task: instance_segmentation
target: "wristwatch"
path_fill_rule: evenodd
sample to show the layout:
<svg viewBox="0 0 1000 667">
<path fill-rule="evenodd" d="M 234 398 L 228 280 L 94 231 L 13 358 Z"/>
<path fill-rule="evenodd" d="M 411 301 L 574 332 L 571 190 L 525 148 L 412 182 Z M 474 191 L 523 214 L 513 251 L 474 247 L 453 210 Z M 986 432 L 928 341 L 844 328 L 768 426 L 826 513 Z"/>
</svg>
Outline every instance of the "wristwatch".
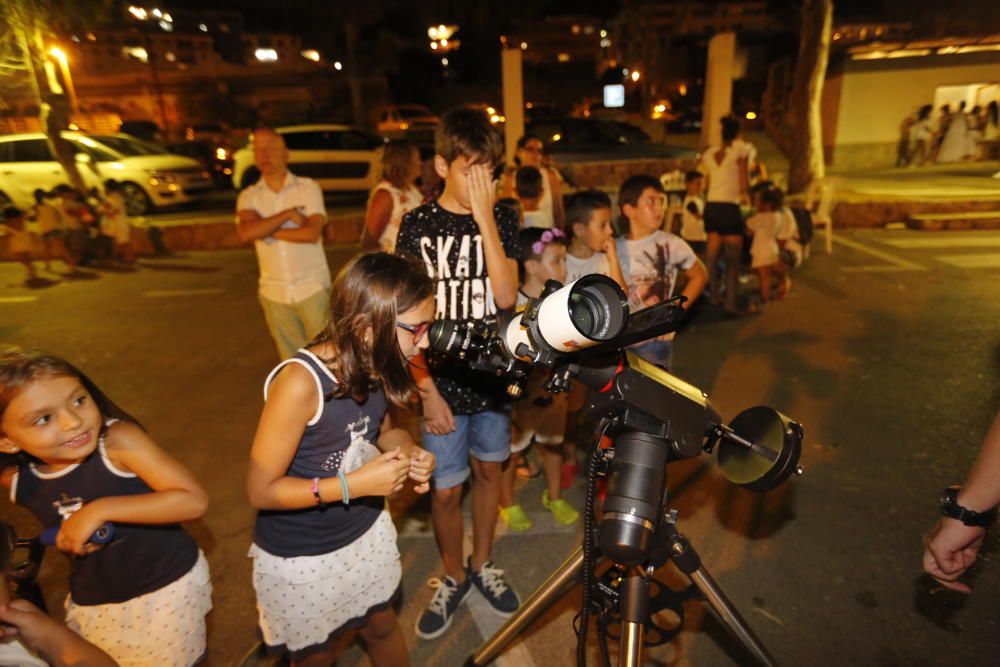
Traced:
<svg viewBox="0 0 1000 667">
<path fill-rule="evenodd" d="M 957 485 L 952 485 L 945 490 L 941 500 L 941 511 L 944 516 L 958 520 L 967 526 L 978 527 L 988 526 L 995 518 L 997 513 L 996 509 L 980 512 L 971 510 L 957 503 L 957 496 L 961 488 Z"/>
</svg>

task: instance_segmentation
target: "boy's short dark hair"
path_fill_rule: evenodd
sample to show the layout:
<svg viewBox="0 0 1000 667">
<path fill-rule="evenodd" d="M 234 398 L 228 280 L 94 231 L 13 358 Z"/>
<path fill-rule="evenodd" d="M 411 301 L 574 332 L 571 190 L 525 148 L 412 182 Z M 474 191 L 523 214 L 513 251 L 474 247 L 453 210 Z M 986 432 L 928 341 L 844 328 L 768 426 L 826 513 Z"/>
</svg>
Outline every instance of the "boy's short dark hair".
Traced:
<svg viewBox="0 0 1000 667">
<path fill-rule="evenodd" d="M 500 163 L 503 155 L 503 139 L 482 110 L 463 108 L 456 108 L 445 113 L 435 131 L 435 143 L 436 153 L 441 156 L 450 164 L 463 155 L 472 163 L 486 164 L 491 168 Z"/>
<path fill-rule="evenodd" d="M 703 178 L 704 175 L 699 171 L 694 170 L 686 172 L 685 177 L 685 183 L 688 184 L 696 180 Z"/>
<path fill-rule="evenodd" d="M 665 192 L 660 180 L 652 176 L 643 174 L 630 177 L 624 181 L 620 188 L 618 199 L 619 206 L 623 215 L 625 215 L 624 210 L 625 205 L 637 206 L 643 192 L 647 189 L 651 188 L 662 194 Z"/>
<path fill-rule="evenodd" d="M 507 207 L 512 210 L 517 214 L 518 220 L 523 222 L 523 208 L 520 201 L 517 198 L 511 197 L 501 198 L 496 201 L 496 205 Z"/>
<path fill-rule="evenodd" d="M 601 209 L 611 209 L 611 202 L 609 196 L 604 192 L 594 189 L 578 191 L 570 197 L 567 203 L 565 214 L 566 227 L 570 234 L 573 234 L 573 225 L 579 223 L 585 225 L 589 223 L 594 211 Z"/>
<path fill-rule="evenodd" d="M 24 217 L 24 213 L 16 207 L 12 206 L 8 206 L 3 209 L 2 216 L 4 220 L 18 219 Z"/>
<path fill-rule="evenodd" d="M 522 167 L 517 170 L 515 178 L 515 190 L 518 196 L 523 199 L 535 199 L 541 197 L 543 188 L 542 174 L 540 170 L 534 167 Z"/>
<path fill-rule="evenodd" d="M 42 188 L 36 188 L 33 193 L 36 203 L 40 204 L 45 199 L 49 197 L 50 193 Z"/>
</svg>

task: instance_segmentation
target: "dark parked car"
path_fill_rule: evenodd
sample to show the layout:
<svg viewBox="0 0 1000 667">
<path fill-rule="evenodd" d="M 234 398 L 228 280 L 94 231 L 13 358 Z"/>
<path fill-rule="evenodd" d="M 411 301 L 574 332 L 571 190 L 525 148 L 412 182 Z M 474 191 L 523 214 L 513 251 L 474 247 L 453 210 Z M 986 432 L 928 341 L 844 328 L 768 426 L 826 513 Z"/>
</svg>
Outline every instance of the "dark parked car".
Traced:
<svg viewBox="0 0 1000 667">
<path fill-rule="evenodd" d="M 146 120 L 126 120 L 121 122 L 118 132 L 122 134 L 126 134 L 146 141 L 157 142 L 159 143 L 163 141 L 163 134 L 162 130 L 158 124 L 152 121 Z"/>
<path fill-rule="evenodd" d="M 223 143 L 209 140 L 196 140 L 169 144 L 165 147 L 172 153 L 187 156 L 199 161 L 209 173 L 216 188 L 225 189 L 232 188 L 233 159 L 231 147 Z"/>
<path fill-rule="evenodd" d="M 702 121 L 702 113 L 701 109 L 693 108 L 688 109 L 680 109 L 673 112 L 674 118 L 667 123 L 667 131 L 671 133 L 692 133 L 701 131 Z"/>
<path fill-rule="evenodd" d="M 557 157 L 561 163 L 601 160 L 656 158 L 698 158 L 698 152 L 688 148 L 653 143 L 640 128 L 622 122 L 577 118 L 555 118 L 530 122 L 525 131 L 541 137 L 549 154 Z"/>
</svg>

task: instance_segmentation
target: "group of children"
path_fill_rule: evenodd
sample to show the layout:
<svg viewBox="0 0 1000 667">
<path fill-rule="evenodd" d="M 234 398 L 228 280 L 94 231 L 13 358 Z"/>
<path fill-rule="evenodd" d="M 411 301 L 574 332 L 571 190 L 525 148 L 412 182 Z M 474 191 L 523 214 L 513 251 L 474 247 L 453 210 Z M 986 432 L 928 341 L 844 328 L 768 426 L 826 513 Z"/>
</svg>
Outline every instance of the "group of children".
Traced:
<svg viewBox="0 0 1000 667">
<path fill-rule="evenodd" d="M 65 184 L 58 186 L 51 192 L 40 189 L 34 191 L 35 205 L 27 212 L 12 206 L 3 209 L 0 227 L 10 237 L 9 249 L 14 258 L 25 267 L 27 281 L 35 280 L 38 276 L 35 264 L 36 259 L 44 259 L 46 271 L 52 271 L 53 260 L 62 260 L 70 274 L 98 259 L 114 259 L 126 264 L 134 263 L 134 253 L 131 242 L 131 228 L 121 184 L 113 179 L 104 183 L 103 195 L 95 187 L 85 194 Z M 28 226 L 34 221 L 37 233 Z"/>
<path fill-rule="evenodd" d="M 502 378 L 470 369 L 464 362 L 428 350 L 428 330 L 433 319 L 478 320 L 538 298 L 546 280 L 572 281 L 591 272 L 608 275 L 623 287 L 634 310 L 670 299 L 682 274 L 686 308 L 698 298 L 708 280 L 704 266 L 687 241 L 662 229 L 665 196 L 658 178 L 634 176 L 621 185 L 618 202 L 628 230 L 613 239 L 611 201 L 600 191 L 577 192 L 559 214 L 566 224 L 523 228 L 515 209 L 497 204 L 492 171 L 502 155 L 501 137 L 480 112 L 461 108 L 444 115 L 438 129 L 434 170 L 444 183 L 440 196 L 402 215 L 392 254 L 377 251 L 353 258 L 334 279 L 326 328 L 308 345 L 270 371 L 264 383 L 264 405 L 249 456 L 248 497 L 257 514 L 250 551 L 261 635 L 267 650 L 288 652 L 294 665 L 331 665 L 336 638 L 356 628 L 375 666 L 410 664 L 394 607 L 403 573 L 385 498 L 408 483 L 431 496 L 431 519 L 444 571 L 416 625 L 416 635 L 429 640 L 444 634 L 473 588 L 502 617 L 514 613 L 521 601 L 491 554 L 499 510 L 512 529 L 527 529 L 525 513 L 515 509 L 508 459 L 512 450 L 534 442 L 539 445 L 547 482 L 541 502 L 560 523 L 572 524 L 580 514 L 560 496 L 577 457 L 564 436 L 575 424 L 587 395 L 581 388 L 553 397 L 540 390 L 544 377 L 532 378 L 524 399 L 511 406 Z M 3 478 L 16 501 L 30 509 L 44 526 L 59 525 L 56 546 L 72 555 L 67 624 L 122 665 L 192 665 L 205 653 L 205 615 L 211 607 L 211 587 L 204 555 L 179 525 L 206 512 L 207 496 L 186 468 L 155 444 L 140 424 L 105 396 L 87 376 L 64 360 L 45 354 L 12 350 L 0 353 L 0 452 L 14 459 Z M 669 368 L 672 355 L 671 335 L 635 345 L 635 353 Z M 417 403 L 422 407 L 420 447 L 397 422 L 396 412 Z M 472 477 L 472 553 L 463 554 L 462 487 Z M 114 525 L 114 539 L 102 548 L 89 543 L 90 536 L 108 521 Z"/>
<path fill-rule="evenodd" d="M 785 205 L 784 192 L 770 181 L 762 181 L 751 188 L 751 207 L 746 218 L 744 234 L 749 238 L 750 267 L 758 278 L 761 307 L 775 299 L 784 299 L 791 287 L 791 270 L 802 263 L 806 239 L 804 239 L 794 212 Z M 685 176 L 686 193 L 683 200 L 678 234 L 691 246 L 699 257 L 704 257 L 707 238 L 704 219 L 703 174 L 698 171 L 690 171 Z"/>
</svg>

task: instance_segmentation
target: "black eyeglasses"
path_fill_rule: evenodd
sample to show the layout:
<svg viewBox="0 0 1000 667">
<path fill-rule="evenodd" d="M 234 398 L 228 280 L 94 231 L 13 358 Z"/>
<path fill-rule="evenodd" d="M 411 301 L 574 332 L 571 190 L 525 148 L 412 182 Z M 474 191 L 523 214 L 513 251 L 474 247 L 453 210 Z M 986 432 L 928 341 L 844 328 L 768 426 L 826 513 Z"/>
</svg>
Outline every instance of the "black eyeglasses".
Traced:
<svg viewBox="0 0 1000 667">
<path fill-rule="evenodd" d="M 397 321 L 396 326 L 412 333 L 414 343 L 419 342 L 428 331 L 430 323 L 422 323 L 418 325 L 411 325 Z"/>
</svg>

